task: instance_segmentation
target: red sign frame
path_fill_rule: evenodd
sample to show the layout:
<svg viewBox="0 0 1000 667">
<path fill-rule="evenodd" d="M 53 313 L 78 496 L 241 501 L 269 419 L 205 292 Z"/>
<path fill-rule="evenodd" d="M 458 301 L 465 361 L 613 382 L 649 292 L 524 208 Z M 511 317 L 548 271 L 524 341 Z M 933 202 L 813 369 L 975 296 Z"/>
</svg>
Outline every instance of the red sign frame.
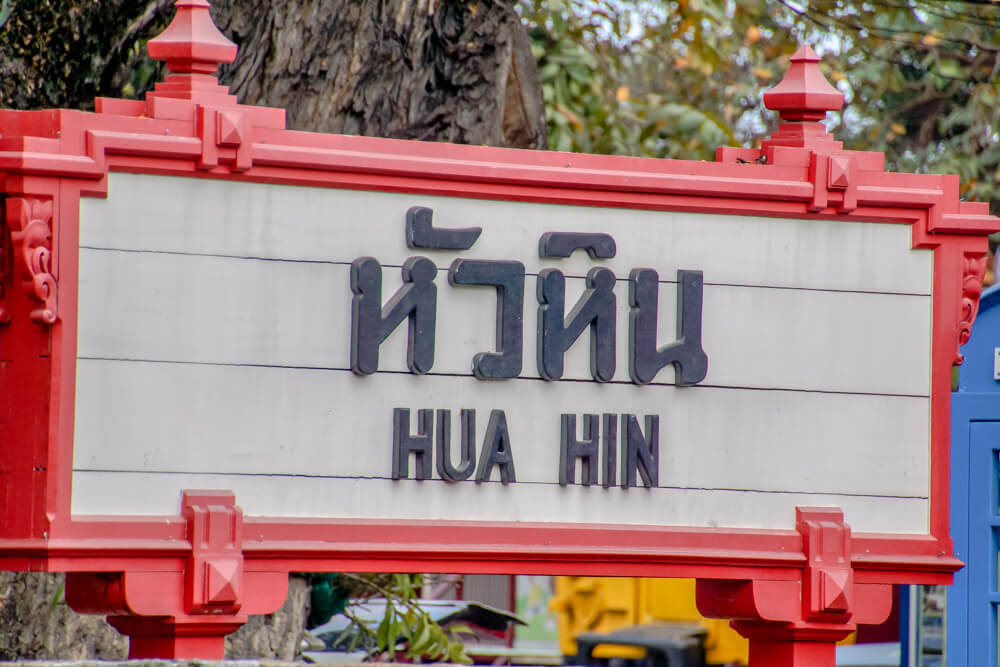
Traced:
<svg viewBox="0 0 1000 667">
<path fill-rule="evenodd" d="M 0 111 L 0 171 L 5 215 L 0 244 L 0 405 L 0 568 L 70 572 L 66 596 L 76 609 L 109 614 L 118 628 L 132 636 L 132 656 L 218 656 L 220 637 L 254 613 L 267 613 L 281 605 L 289 571 L 397 571 L 697 577 L 702 612 L 742 620 L 738 626 L 752 638 L 779 636 L 794 643 L 808 631 L 828 644 L 858 622 L 875 621 L 887 611 L 888 583 L 949 583 L 960 562 L 953 557 L 948 525 L 950 400 L 952 373 L 976 312 L 989 234 L 1000 226 L 985 204 L 961 202 L 957 176 L 886 173 L 882 154 L 845 151 L 818 124 L 825 108 L 807 100 L 816 82 L 797 71 L 817 67 L 808 48 L 797 54 L 782 94 L 769 100 L 787 122 L 761 149 L 721 148 L 715 163 L 539 152 L 297 132 L 284 129 L 284 110 L 239 105 L 213 78 L 216 63 L 231 57 L 224 41 L 174 36 L 178 28 L 209 20 L 205 0 L 181 0 L 176 21 L 150 50 L 175 72 L 143 101 L 98 99 L 95 114 L 69 110 Z M 107 175 L 113 171 L 590 206 L 910 224 L 914 246 L 934 252 L 930 528 L 927 535 L 852 534 L 836 511 L 801 509 L 796 530 L 410 522 L 243 517 L 230 493 L 192 491 L 177 518 L 73 516 L 70 511 L 74 429 L 79 199 L 106 195 Z M 806 664 L 758 649 L 751 659 L 778 665 Z"/>
</svg>

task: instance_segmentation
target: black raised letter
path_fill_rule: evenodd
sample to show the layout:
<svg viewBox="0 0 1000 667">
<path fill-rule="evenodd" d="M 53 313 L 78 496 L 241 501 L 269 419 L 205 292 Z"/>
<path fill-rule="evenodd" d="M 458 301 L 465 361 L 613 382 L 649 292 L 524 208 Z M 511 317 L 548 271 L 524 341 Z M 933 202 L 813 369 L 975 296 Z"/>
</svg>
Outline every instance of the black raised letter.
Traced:
<svg viewBox="0 0 1000 667">
<path fill-rule="evenodd" d="M 502 410 L 492 410 L 481 451 L 475 481 L 480 483 L 489 481 L 493 466 L 499 466 L 501 482 L 505 484 L 516 482 L 516 477 L 509 435 L 505 415 Z"/>
<path fill-rule="evenodd" d="M 677 270 L 677 299 L 676 340 L 660 348 L 656 347 L 656 336 L 658 312 L 658 273 L 651 269 L 633 269 L 630 274 L 629 298 L 630 302 L 630 332 L 629 361 L 631 380 L 637 384 L 646 384 L 652 381 L 661 368 L 669 364 L 675 365 L 676 385 L 681 386 L 696 384 L 706 377 L 708 366 L 708 358 L 703 349 L 701 340 L 702 316 L 703 276 L 701 271 Z"/>
<path fill-rule="evenodd" d="M 524 265 L 519 261 L 470 260 L 456 259 L 449 268 L 449 280 L 452 285 L 472 285 L 495 286 L 497 295 L 496 338 L 497 353 L 477 353 L 473 359 L 473 372 L 478 379 L 498 379 L 513 378 L 520 374 L 522 366 L 522 337 L 523 315 Z"/>
<path fill-rule="evenodd" d="M 383 307 L 381 303 L 382 281 L 381 265 L 373 257 L 362 257 L 352 261 L 350 283 L 352 293 L 351 368 L 356 374 L 370 374 L 377 371 L 380 345 L 403 320 L 408 320 L 407 364 L 411 372 L 419 374 L 428 372 L 433 365 L 436 309 L 436 286 L 433 282 L 437 272 L 435 265 L 427 258 L 415 257 L 407 259 L 402 268 L 403 285 Z"/>
<path fill-rule="evenodd" d="M 603 414 L 602 442 L 602 458 L 603 476 L 602 487 L 607 488 L 614 486 L 616 482 L 617 456 L 618 446 L 618 416 L 614 414 Z"/>
<path fill-rule="evenodd" d="M 575 476 L 576 462 L 578 458 L 582 461 L 581 484 L 589 486 L 598 483 L 599 419 L 598 415 L 588 414 L 583 415 L 583 440 L 576 440 L 576 416 L 572 414 L 561 414 L 561 437 L 559 479 L 560 485 L 575 484 Z"/>
<path fill-rule="evenodd" d="M 395 408 L 393 412 L 393 435 L 392 478 L 396 480 L 408 478 L 409 453 L 415 453 L 415 479 L 428 479 L 432 476 L 433 436 L 433 410 L 425 409 L 418 410 L 417 425 L 418 436 L 410 435 L 410 410 L 403 408 Z"/>
<path fill-rule="evenodd" d="M 590 327 L 591 341 L 591 374 L 596 381 L 608 383 L 614 376 L 616 361 L 615 357 L 616 335 L 615 323 L 616 299 L 614 292 L 615 274 L 609 269 L 597 267 L 589 271 L 586 280 L 587 288 L 568 317 L 569 323 L 564 325 L 565 279 L 563 273 L 556 269 L 543 269 L 538 275 L 536 291 L 539 304 L 538 326 L 537 362 L 540 375 L 549 381 L 562 378 L 564 367 L 563 363 L 565 353 L 586 328 Z"/>
<path fill-rule="evenodd" d="M 432 219 L 433 213 L 431 208 L 416 206 L 408 209 L 406 215 L 405 234 L 407 246 L 411 248 L 447 250 L 467 250 L 475 243 L 483 229 L 479 227 L 446 229 L 433 227 Z"/>
<path fill-rule="evenodd" d="M 636 472 L 637 470 L 645 487 L 658 487 L 658 459 L 659 449 L 658 426 L 658 415 L 649 415 L 645 416 L 646 432 L 644 436 L 635 415 L 623 414 L 621 420 L 622 446 L 623 450 L 621 460 L 622 465 L 621 482 L 622 487 L 637 487 Z"/>
<path fill-rule="evenodd" d="M 451 410 L 437 410 L 437 429 L 436 444 L 437 470 L 440 477 L 446 481 L 455 482 L 466 480 L 471 476 L 475 468 L 476 459 L 475 444 L 475 410 L 467 410 L 463 409 L 460 413 L 460 450 L 461 462 L 457 468 L 452 465 L 450 448 L 451 438 Z"/>
<path fill-rule="evenodd" d="M 601 233 L 547 232 L 540 237 L 539 246 L 539 257 L 544 258 L 568 258 L 576 249 L 585 249 L 592 259 L 604 259 L 616 257 L 616 244 L 614 239 L 610 234 Z"/>
</svg>

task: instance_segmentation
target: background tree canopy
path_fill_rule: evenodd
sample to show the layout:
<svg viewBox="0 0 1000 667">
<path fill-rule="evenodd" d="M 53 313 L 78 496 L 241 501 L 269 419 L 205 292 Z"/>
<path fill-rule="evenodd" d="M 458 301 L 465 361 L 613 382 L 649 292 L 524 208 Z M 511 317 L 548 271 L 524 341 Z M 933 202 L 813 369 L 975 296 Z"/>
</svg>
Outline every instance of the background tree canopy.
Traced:
<svg viewBox="0 0 1000 667">
<path fill-rule="evenodd" d="M 551 147 L 563 150 L 710 159 L 719 144 L 752 146 L 773 130 L 774 117 L 763 108 L 761 92 L 780 80 L 798 43 L 809 43 L 823 55 L 826 74 L 846 94 L 848 103 L 842 114 L 831 114 L 834 134 L 850 149 L 885 151 L 889 170 L 960 174 L 964 196 L 981 201 L 1000 200 L 1000 117 L 997 83 L 1000 67 L 1000 6 L 985 0 L 955 2 L 822 0 L 818 2 L 747 0 L 673 0 L 665 9 L 656 3 L 591 0 L 574 5 L 556 0 L 524 1 L 522 14 L 530 27 L 545 94 Z"/>
<path fill-rule="evenodd" d="M 1000 114 L 997 103 L 1000 56 L 1000 7 L 991 1 L 721 0 L 523 0 L 514 8 L 500 0 L 399 0 L 387 3 L 328 3 L 294 0 L 277 7 L 262 1 L 216 0 L 212 11 L 223 30 L 241 46 L 240 61 L 222 73 L 244 102 L 287 106 L 293 128 L 540 147 L 547 128 L 549 149 L 711 160 L 718 145 L 753 145 L 773 130 L 773 116 L 762 107 L 761 91 L 779 81 L 797 44 L 808 41 L 823 57 L 827 74 L 849 98 L 843 114 L 831 114 L 834 133 L 850 148 L 885 152 L 890 170 L 958 173 L 967 198 L 1000 201 Z M 95 95 L 139 97 L 163 74 L 146 56 L 142 44 L 162 29 L 172 12 L 170 0 L 137 3 L 120 0 L 0 0 L 0 105 L 17 108 L 65 106 L 89 108 Z M 527 123 L 529 138 L 513 139 L 497 132 L 455 131 L 454 126 L 486 123 L 488 114 L 447 113 L 448 98 L 496 61 L 508 81 L 483 76 L 486 87 L 506 92 L 537 87 L 535 79 L 511 81 L 512 54 L 525 53 L 511 9 L 516 9 L 530 37 L 530 52 L 538 66 L 544 102 L 544 128 Z M 415 78 L 435 91 L 419 99 L 399 79 Z M 388 107 L 406 109 L 391 122 L 366 117 L 368 107 L 388 117 Z M 375 76 L 400 66 L 397 79 Z M 464 44 L 474 44 L 462 58 L 454 52 Z M 360 66 L 364 77 L 347 75 Z"/>
</svg>

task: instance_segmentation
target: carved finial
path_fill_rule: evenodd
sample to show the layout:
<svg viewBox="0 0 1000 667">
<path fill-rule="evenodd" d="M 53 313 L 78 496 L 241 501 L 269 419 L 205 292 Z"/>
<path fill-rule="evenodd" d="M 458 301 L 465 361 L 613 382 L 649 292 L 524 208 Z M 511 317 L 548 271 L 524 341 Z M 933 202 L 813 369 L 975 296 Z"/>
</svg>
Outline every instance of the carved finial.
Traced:
<svg viewBox="0 0 1000 667">
<path fill-rule="evenodd" d="M 828 111 L 840 110 L 844 103 L 844 95 L 830 84 L 820 70 L 818 64 L 821 58 L 807 45 L 803 45 L 791 56 L 791 66 L 783 79 L 773 88 L 764 94 L 764 101 L 767 108 L 778 112 L 783 121 L 822 121 Z"/>
<path fill-rule="evenodd" d="M 219 64 L 232 62 L 236 58 L 237 47 L 221 33 L 215 25 L 209 13 L 210 3 L 206 0 L 176 0 L 176 13 L 171 23 L 163 33 L 148 42 L 147 46 L 150 57 L 165 61 L 170 72 L 178 74 L 215 74 Z"/>
<path fill-rule="evenodd" d="M 147 95 L 151 116 L 158 116 L 158 98 L 178 99 L 219 106 L 233 106 L 237 104 L 236 96 L 229 96 L 227 88 L 219 85 L 215 75 L 219 64 L 231 62 L 236 58 L 237 47 L 222 34 L 215 25 L 209 13 L 210 3 L 206 0 L 176 0 L 176 15 L 164 32 L 148 42 L 147 47 L 150 56 L 155 59 L 165 61 L 170 74 Z"/>
<path fill-rule="evenodd" d="M 844 95 L 829 83 L 818 66 L 820 57 L 807 45 L 803 45 L 791 56 L 791 66 L 783 79 L 773 88 L 764 94 L 765 107 L 778 112 L 783 123 L 780 129 L 764 144 L 814 148 L 840 148 L 840 143 L 834 141 L 821 124 L 827 112 L 841 109 L 844 103 Z"/>
</svg>

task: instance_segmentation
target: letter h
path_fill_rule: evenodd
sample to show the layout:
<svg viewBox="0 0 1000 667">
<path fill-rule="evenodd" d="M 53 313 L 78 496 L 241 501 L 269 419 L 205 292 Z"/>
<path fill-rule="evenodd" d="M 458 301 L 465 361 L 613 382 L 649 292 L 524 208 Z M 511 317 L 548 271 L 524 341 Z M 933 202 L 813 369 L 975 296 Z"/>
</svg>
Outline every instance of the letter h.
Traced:
<svg viewBox="0 0 1000 667">
<path fill-rule="evenodd" d="M 421 374 L 428 372 L 433 365 L 434 353 L 436 306 L 436 287 L 433 282 L 437 272 L 436 266 L 426 257 L 407 258 L 402 268 L 403 285 L 383 307 L 381 302 L 382 284 L 382 269 L 378 261 L 370 257 L 355 259 L 351 266 L 350 285 L 352 293 L 351 368 L 358 375 L 374 374 L 378 369 L 380 345 L 404 320 L 408 320 L 407 364 L 411 372 Z"/>
</svg>

